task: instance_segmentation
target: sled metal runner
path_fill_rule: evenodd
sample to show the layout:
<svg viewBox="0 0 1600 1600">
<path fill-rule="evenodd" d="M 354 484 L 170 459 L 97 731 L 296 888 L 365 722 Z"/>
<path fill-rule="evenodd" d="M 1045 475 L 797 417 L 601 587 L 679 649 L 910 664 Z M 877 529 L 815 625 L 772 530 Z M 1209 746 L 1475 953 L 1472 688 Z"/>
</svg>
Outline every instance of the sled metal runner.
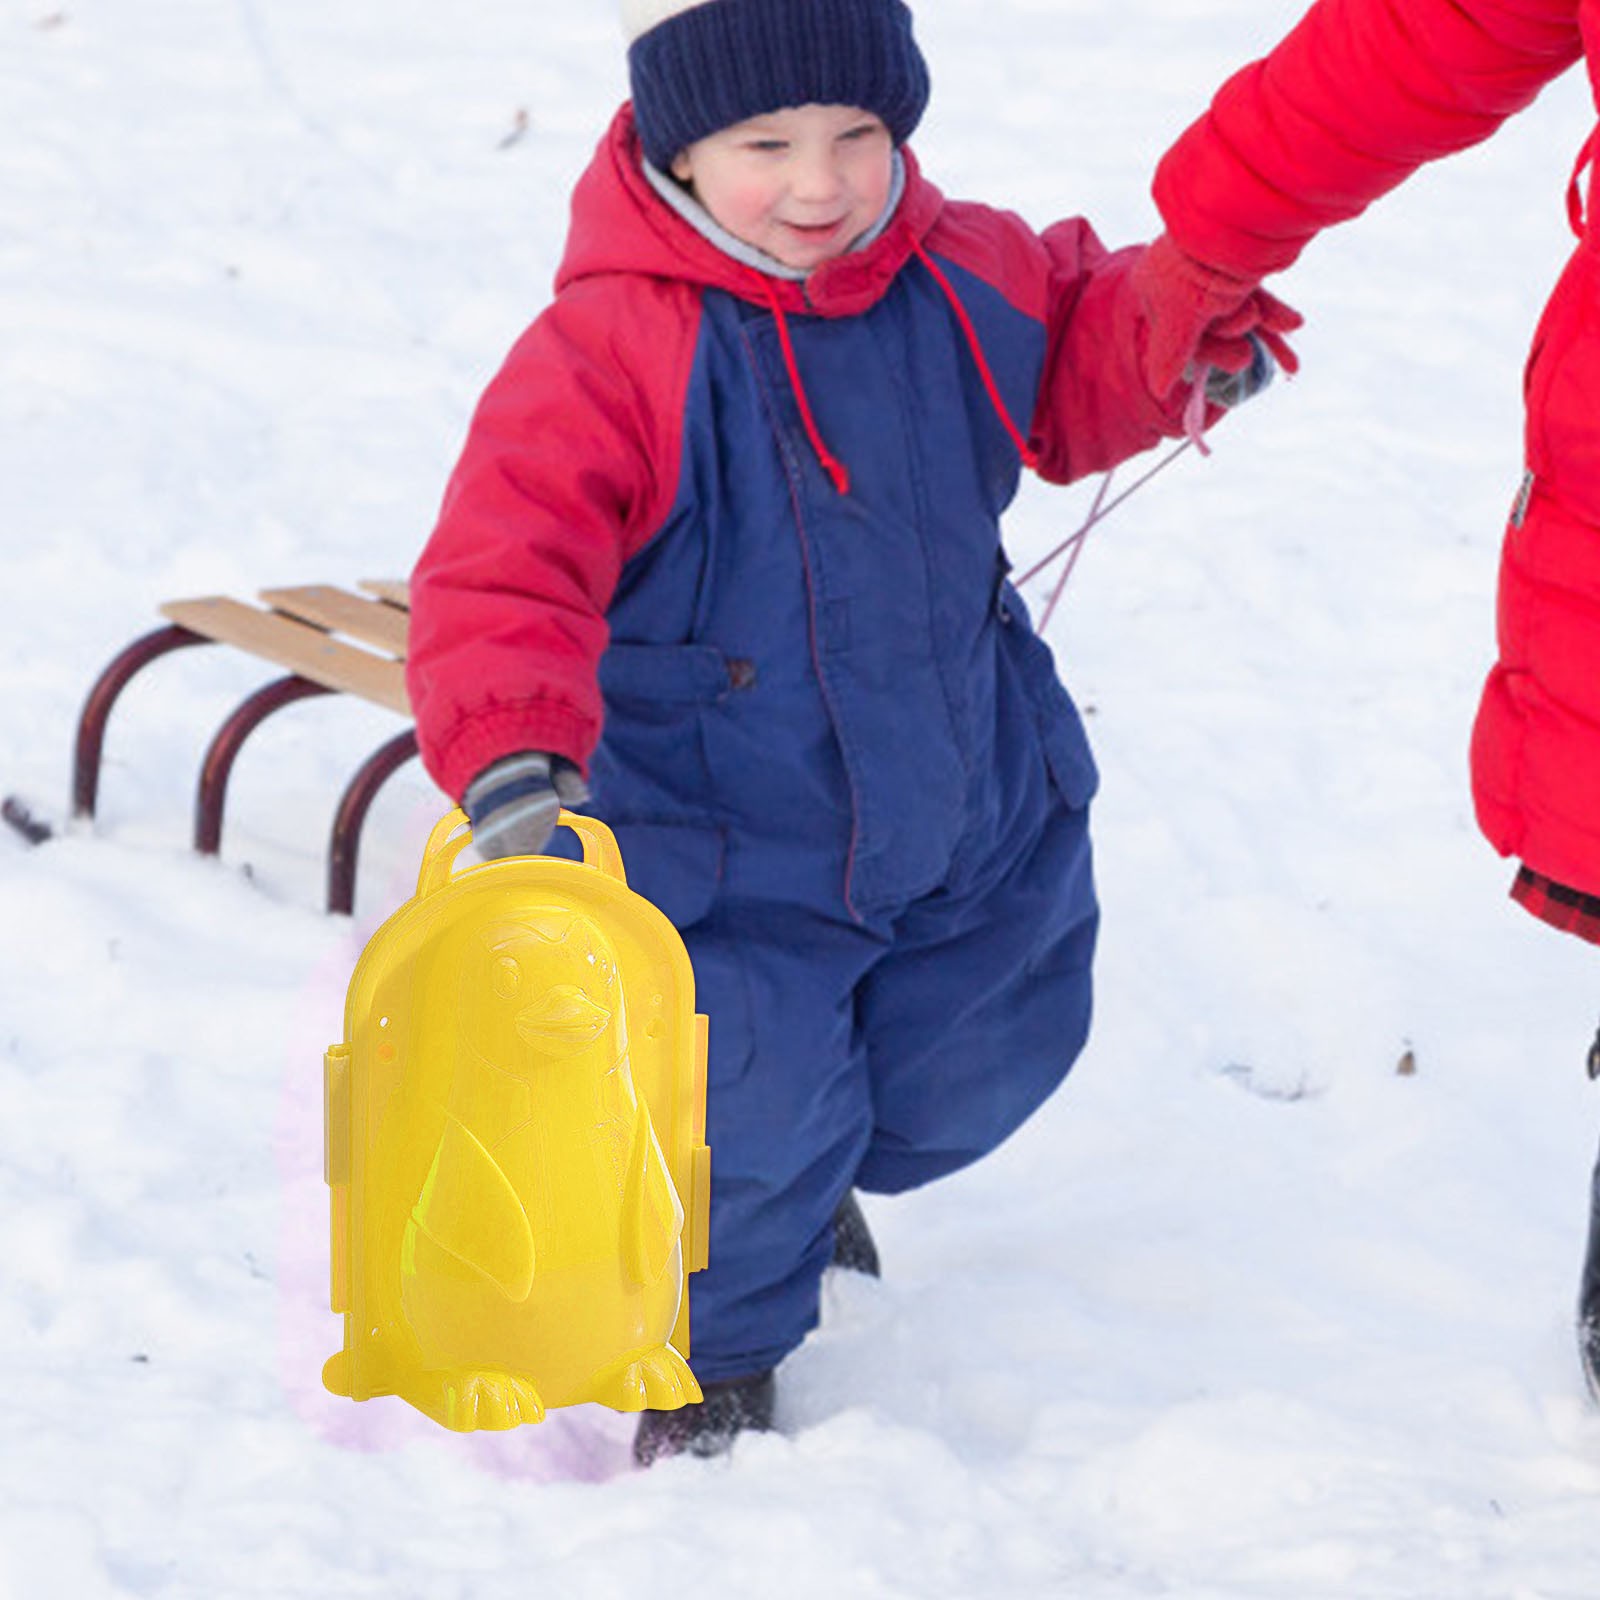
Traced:
<svg viewBox="0 0 1600 1600">
<path fill-rule="evenodd" d="M 347 693 L 410 717 L 403 670 L 409 620 L 407 585 L 397 580 L 365 580 L 358 593 L 323 584 L 263 589 L 256 605 L 221 596 L 172 601 L 159 607 L 166 624 L 129 642 L 100 672 L 84 701 L 75 733 L 71 806 L 75 817 L 93 819 L 98 801 L 106 729 L 113 708 L 132 679 L 166 655 L 198 645 L 223 644 L 288 670 L 246 697 L 219 725 L 203 757 L 194 801 L 193 844 L 198 854 L 220 853 L 227 792 L 234 764 L 246 740 L 269 716 L 299 701 L 332 693 Z M 412 727 L 385 742 L 358 766 L 337 803 L 327 854 L 327 910 L 340 914 L 352 911 L 361 832 L 371 806 L 386 780 L 417 753 L 416 734 Z M 35 844 L 49 832 L 19 800 L 6 801 L 5 818 Z"/>
</svg>

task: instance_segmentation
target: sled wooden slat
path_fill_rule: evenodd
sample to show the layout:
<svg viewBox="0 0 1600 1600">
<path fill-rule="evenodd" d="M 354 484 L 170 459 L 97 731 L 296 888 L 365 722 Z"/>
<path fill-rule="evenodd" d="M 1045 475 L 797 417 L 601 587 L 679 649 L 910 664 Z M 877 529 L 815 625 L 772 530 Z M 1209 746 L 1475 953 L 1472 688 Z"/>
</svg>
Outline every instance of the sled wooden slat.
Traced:
<svg viewBox="0 0 1600 1600">
<path fill-rule="evenodd" d="M 168 620 L 205 637 L 275 663 L 326 688 L 349 693 L 404 714 L 410 714 L 403 661 L 347 644 L 331 636 L 326 629 L 222 596 L 168 602 L 158 609 Z"/>
<path fill-rule="evenodd" d="M 259 594 L 262 601 L 279 612 L 379 649 L 397 657 L 404 656 L 407 646 L 408 614 L 391 603 L 365 598 L 327 584 L 265 589 Z"/>
<path fill-rule="evenodd" d="M 406 580 L 386 579 L 367 579 L 360 581 L 359 587 L 366 592 L 391 605 L 405 609 L 409 609 L 409 585 Z"/>
</svg>

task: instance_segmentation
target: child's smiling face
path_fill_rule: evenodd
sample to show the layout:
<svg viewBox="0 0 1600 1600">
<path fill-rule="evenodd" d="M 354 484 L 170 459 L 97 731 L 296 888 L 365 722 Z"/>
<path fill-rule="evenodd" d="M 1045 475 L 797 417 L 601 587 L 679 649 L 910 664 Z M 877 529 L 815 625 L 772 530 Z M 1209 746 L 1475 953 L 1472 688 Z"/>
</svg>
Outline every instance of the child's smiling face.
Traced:
<svg viewBox="0 0 1600 1600">
<path fill-rule="evenodd" d="M 672 176 L 689 185 L 698 200 L 726 231 L 787 266 L 806 272 L 843 253 L 879 219 L 887 202 L 892 178 L 892 139 L 883 121 L 874 114 L 855 107 L 813 104 L 766 113 L 721 130 L 689 146 L 672 160 Z"/>
</svg>

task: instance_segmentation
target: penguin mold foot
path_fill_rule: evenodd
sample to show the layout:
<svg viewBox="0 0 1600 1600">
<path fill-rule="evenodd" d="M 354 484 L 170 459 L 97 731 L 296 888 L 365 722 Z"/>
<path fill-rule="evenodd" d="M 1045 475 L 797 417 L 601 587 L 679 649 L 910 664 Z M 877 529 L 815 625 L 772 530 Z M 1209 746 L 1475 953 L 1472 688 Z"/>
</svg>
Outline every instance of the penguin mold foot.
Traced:
<svg viewBox="0 0 1600 1600">
<path fill-rule="evenodd" d="M 630 1357 L 596 1377 L 592 1397 L 620 1411 L 633 1412 L 647 1410 L 670 1411 L 700 1401 L 703 1395 L 686 1361 L 669 1343 L 642 1354 Z"/>
<path fill-rule="evenodd" d="M 525 1377 L 499 1369 L 482 1368 L 421 1372 L 400 1389 L 401 1396 L 440 1424 L 458 1433 L 479 1430 L 506 1430 L 523 1424 L 543 1421 L 546 1406 L 532 1382 Z"/>
<path fill-rule="evenodd" d="M 348 1398 L 352 1396 L 353 1389 L 350 1353 L 347 1349 L 341 1349 L 328 1358 L 323 1367 L 322 1380 L 325 1388 L 332 1394 Z"/>
</svg>

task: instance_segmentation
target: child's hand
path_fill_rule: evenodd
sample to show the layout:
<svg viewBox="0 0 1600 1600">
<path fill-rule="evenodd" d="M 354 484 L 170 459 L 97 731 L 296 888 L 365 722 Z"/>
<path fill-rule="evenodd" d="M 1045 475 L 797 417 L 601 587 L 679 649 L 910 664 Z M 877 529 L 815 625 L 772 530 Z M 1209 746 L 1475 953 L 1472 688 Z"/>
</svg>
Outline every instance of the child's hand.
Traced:
<svg viewBox="0 0 1600 1600">
<path fill-rule="evenodd" d="M 1254 332 L 1247 336 L 1253 356 L 1248 366 L 1236 373 L 1214 367 L 1209 370 L 1204 387 L 1204 395 L 1207 403 L 1229 411 L 1251 399 L 1270 386 L 1278 368 L 1265 341 Z"/>
<path fill-rule="evenodd" d="M 521 752 L 493 763 L 470 782 L 461 801 L 471 824 L 473 844 L 484 859 L 542 853 L 550 840 L 562 806 L 575 808 L 588 800 L 588 790 L 579 769 L 566 759 L 543 752 Z"/>
<path fill-rule="evenodd" d="M 1148 323 L 1142 370 L 1151 393 L 1163 399 L 1181 384 L 1211 370 L 1242 373 L 1253 365 L 1252 337 L 1265 346 L 1278 365 L 1291 374 L 1299 369 L 1298 359 L 1284 336 L 1303 325 L 1302 316 L 1262 288 L 1257 281 L 1223 274 L 1188 255 L 1164 233 L 1145 249 L 1132 269 L 1132 284 Z"/>
</svg>

